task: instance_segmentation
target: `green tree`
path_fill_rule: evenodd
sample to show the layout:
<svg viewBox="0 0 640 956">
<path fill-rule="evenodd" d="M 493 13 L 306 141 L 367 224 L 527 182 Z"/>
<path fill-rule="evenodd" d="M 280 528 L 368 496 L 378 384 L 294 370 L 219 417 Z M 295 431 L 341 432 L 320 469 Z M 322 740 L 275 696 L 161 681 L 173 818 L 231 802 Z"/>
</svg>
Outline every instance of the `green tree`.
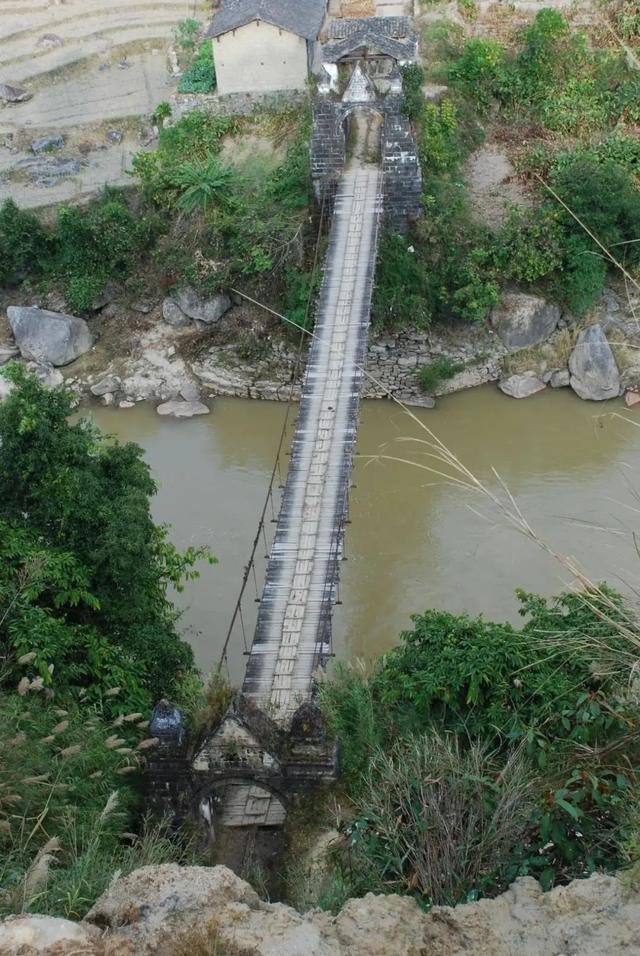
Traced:
<svg viewBox="0 0 640 956">
<path fill-rule="evenodd" d="M 181 679 L 193 666 L 192 650 L 176 633 L 176 612 L 168 596 L 168 588 L 195 574 L 194 564 L 205 553 L 192 548 L 181 554 L 169 543 L 167 529 L 152 522 L 149 500 L 156 490 L 140 448 L 132 443 L 122 445 L 108 440 L 87 421 L 68 422 L 72 411 L 71 395 L 62 389 L 47 390 L 20 366 L 12 365 L 4 373 L 16 386 L 0 406 L 0 516 L 13 530 L 13 534 L 28 534 L 44 553 L 48 567 L 53 571 L 62 564 L 68 578 L 59 582 L 60 592 L 43 589 L 36 604 L 45 604 L 51 616 L 81 628 L 85 646 L 92 629 L 112 647 L 118 647 L 152 697 L 178 693 Z"/>
</svg>

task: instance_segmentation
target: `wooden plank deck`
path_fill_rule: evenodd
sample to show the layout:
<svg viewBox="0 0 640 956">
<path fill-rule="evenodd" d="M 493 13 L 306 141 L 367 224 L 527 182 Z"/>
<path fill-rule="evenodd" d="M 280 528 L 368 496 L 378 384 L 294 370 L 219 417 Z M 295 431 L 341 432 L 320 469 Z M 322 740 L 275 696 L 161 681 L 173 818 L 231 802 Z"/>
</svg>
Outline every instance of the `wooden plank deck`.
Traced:
<svg viewBox="0 0 640 956">
<path fill-rule="evenodd" d="M 366 352 L 382 196 L 381 174 L 377 167 L 364 165 L 344 172 L 339 184 L 315 326 L 315 336 L 309 354 L 287 479 L 242 691 L 277 720 L 285 724 L 298 705 L 310 695 L 314 673 L 330 653 L 332 608 L 335 602 L 357 426 L 363 364 Z"/>
</svg>

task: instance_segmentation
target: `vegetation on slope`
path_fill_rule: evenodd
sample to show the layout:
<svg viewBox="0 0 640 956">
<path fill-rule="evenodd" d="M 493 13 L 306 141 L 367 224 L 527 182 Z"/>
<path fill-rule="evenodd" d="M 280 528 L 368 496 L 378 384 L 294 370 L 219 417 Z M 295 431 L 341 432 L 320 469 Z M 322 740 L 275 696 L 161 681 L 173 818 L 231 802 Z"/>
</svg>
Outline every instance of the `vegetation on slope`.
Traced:
<svg viewBox="0 0 640 956">
<path fill-rule="evenodd" d="M 579 316 L 591 306 L 603 289 L 609 264 L 594 236 L 631 269 L 639 262 L 640 195 L 637 181 L 640 150 L 637 135 L 640 77 L 622 48 L 592 47 L 585 34 L 573 31 L 559 12 L 544 8 L 523 31 L 514 50 L 495 41 L 479 38 L 466 40 L 452 24 L 440 23 L 428 27 L 423 38 L 424 60 L 431 63 L 429 79 L 448 83 L 448 93 L 440 103 L 425 102 L 421 91 L 425 76 L 420 66 L 404 68 L 405 109 L 416 129 L 424 179 L 424 215 L 406 238 L 386 237 L 377 288 L 375 316 L 378 324 L 393 327 L 449 320 L 483 322 L 497 300 L 500 284 L 508 281 L 545 293 Z M 519 173 L 530 180 L 532 209 L 513 208 L 503 227 L 494 232 L 476 221 L 470 207 L 461 165 L 486 134 L 519 145 Z"/>
<path fill-rule="evenodd" d="M 81 916 L 119 868 L 132 868 L 144 861 L 181 858 L 183 850 L 171 844 L 163 824 L 141 824 L 138 772 L 146 750 L 154 744 L 146 732 L 153 701 L 165 694 L 188 705 L 201 692 L 190 647 L 177 635 L 177 614 L 167 592 L 195 574 L 195 563 L 208 553 L 192 549 L 180 554 L 169 541 L 167 529 L 153 523 L 148 502 L 156 489 L 138 445 L 109 442 L 87 421 L 70 422 L 71 397 L 64 389 L 47 390 L 20 365 L 2 371 L 15 387 L 0 405 L 0 704 L 0 842 L 2 846 L 0 910 L 6 913 L 17 909 Z"/>
<path fill-rule="evenodd" d="M 552 600 L 521 592 L 523 628 L 431 610 L 413 617 L 413 630 L 401 634 L 401 645 L 379 659 L 371 674 L 344 665 L 322 690 L 323 707 L 340 742 L 347 811 L 342 820 L 343 843 L 333 856 L 333 874 L 317 891 L 324 905 L 339 906 L 342 898 L 368 891 L 411 893 L 424 903 L 455 903 L 501 892 L 516 876 L 532 874 L 547 888 L 602 868 L 614 870 L 627 861 L 637 843 L 639 743 L 637 733 L 637 689 L 628 683 L 638 656 L 628 633 L 638 634 L 636 617 L 615 592 L 603 588 L 581 594 L 564 593 Z"/>
</svg>

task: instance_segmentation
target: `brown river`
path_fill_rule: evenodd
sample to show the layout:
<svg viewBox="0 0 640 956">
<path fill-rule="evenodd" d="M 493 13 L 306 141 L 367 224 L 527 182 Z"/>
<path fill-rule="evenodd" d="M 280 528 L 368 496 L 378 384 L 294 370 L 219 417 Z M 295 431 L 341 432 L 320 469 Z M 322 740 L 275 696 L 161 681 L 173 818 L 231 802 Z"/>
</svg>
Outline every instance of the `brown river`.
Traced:
<svg viewBox="0 0 640 956">
<path fill-rule="evenodd" d="M 372 657 L 391 647 L 410 624 L 409 614 L 431 607 L 484 614 L 487 618 L 518 620 L 515 587 L 551 594 L 572 582 L 560 563 L 509 524 L 500 510 L 480 495 L 425 470 L 428 447 L 408 439 L 429 437 L 391 401 L 363 403 L 340 596 L 334 619 L 334 649 L 338 657 Z M 577 399 L 568 389 L 547 391 L 525 401 L 513 401 L 489 386 L 440 399 L 436 410 L 418 410 L 415 415 L 493 492 L 507 498 L 496 472 L 537 534 L 558 553 L 576 557 L 587 574 L 625 590 L 637 584 L 640 568 L 632 533 L 640 528 L 640 413 L 626 412 L 621 402 L 589 403 Z M 202 568 L 202 576 L 176 598 L 184 611 L 180 625 L 205 672 L 217 661 L 234 606 L 264 500 L 286 409 L 281 404 L 218 398 L 209 416 L 179 422 L 159 418 L 152 407 L 141 405 L 129 410 L 92 408 L 90 414 L 105 431 L 143 446 L 159 488 L 154 504 L 155 519 L 172 524 L 174 541 L 180 546 L 208 544 L 220 563 Z M 231 676 L 236 681 L 242 673 L 242 630 L 237 626 L 230 651 Z M 244 605 L 245 633 L 250 643 L 255 610 L 253 578 Z M 393 457 L 408 459 L 414 464 L 398 463 Z"/>
</svg>

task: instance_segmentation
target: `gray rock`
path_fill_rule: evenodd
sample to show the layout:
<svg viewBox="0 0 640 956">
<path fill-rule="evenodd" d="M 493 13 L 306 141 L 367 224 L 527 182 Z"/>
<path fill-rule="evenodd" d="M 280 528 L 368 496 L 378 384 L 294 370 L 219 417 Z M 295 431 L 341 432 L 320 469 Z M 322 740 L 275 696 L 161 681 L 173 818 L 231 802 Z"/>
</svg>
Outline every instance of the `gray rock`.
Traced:
<svg viewBox="0 0 640 956">
<path fill-rule="evenodd" d="M 64 378 L 61 372 L 50 364 L 43 364 L 29 363 L 28 367 L 47 388 L 54 388 L 63 384 Z"/>
<path fill-rule="evenodd" d="M 197 295 L 193 290 L 186 289 L 174 292 L 174 298 L 182 312 L 192 319 L 211 324 L 217 322 L 231 307 L 231 301 L 228 296 L 221 294 L 205 299 Z"/>
<path fill-rule="evenodd" d="M 51 50 L 64 46 L 64 40 L 58 35 L 51 33 L 46 33 L 39 38 L 36 44 L 36 48 L 39 50 Z"/>
<path fill-rule="evenodd" d="M 551 388 L 557 388 L 568 387 L 570 384 L 570 374 L 568 369 L 558 369 L 551 372 L 550 382 Z"/>
<path fill-rule="evenodd" d="M 65 142 L 63 134 L 53 134 L 39 138 L 31 143 L 31 151 L 36 154 L 62 148 Z"/>
<path fill-rule="evenodd" d="M 151 311 L 152 307 L 152 303 L 147 300 L 142 299 L 136 301 L 131 305 L 131 309 L 136 312 L 143 314 L 147 314 Z"/>
<path fill-rule="evenodd" d="M 8 103 L 19 103 L 27 101 L 31 99 L 33 94 L 25 89 L 8 84 L 0 84 L 0 99 L 1 99 Z"/>
<path fill-rule="evenodd" d="M 200 402 L 200 391 L 197 385 L 191 382 L 188 382 L 181 387 L 179 393 L 182 399 L 188 402 Z"/>
<path fill-rule="evenodd" d="M 210 410 L 205 404 L 195 401 L 169 401 L 158 406 L 156 410 L 159 415 L 177 418 L 190 418 L 198 415 L 209 414 Z"/>
<path fill-rule="evenodd" d="M 182 310 L 174 300 L 170 298 L 165 298 L 162 307 L 162 312 L 164 320 L 171 326 L 177 327 L 189 325 L 191 320 Z"/>
<path fill-rule="evenodd" d="M 7 310 L 7 316 L 22 356 L 40 363 L 61 366 L 69 364 L 92 347 L 93 339 L 86 322 L 81 318 L 31 307 L 10 306 Z"/>
<path fill-rule="evenodd" d="M 536 376 L 530 373 L 516 374 L 498 383 L 498 386 L 503 393 L 513 398 L 519 399 L 528 397 L 545 389 L 546 385 Z"/>
<path fill-rule="evenodd" d="M 90 390 L 93 395 L 97 397 L 103 396 L 109 393 L 115 392 L 120 388 L 121 380 L 118 376 L 112 375 L 108 375 L 95 384 L 91 386 Z"/>
<path fill-rule="evenodd" d="M 111 392 L 107 392 L 101 396 L 100 402 L 104 406 L 110 406 L 114 404 L 115 395 Z"/>
<path fill-rule="evenodd" d="M 122 131 L 118 130 L 111 130 L 107 132 L 107 137 L 108 142 L 112 144 L 117 145 L 121 143 L 123 139 L 123 135 Z"/>
<path fill-rule="evenodd" d="M 32 167 L 27 170 L 27 175 L 34 181 L 35 185 L 44 188 L 51 187 L 57 185 L 60 178 L 76 175 L 81 172 L 83 165 L 79 160 L 72 158 L 65 158 L 60 157 L 53 158 L 49 161 Z"/>
<path fill-rule="evenodd" d="M 504 292 L 501 296 L 500 301 L 491 313 L 491 322 L 506 346 L 511 349 L 517 349 L 527 347 L 543 341 L 556 329 L 561 315 L 559 307 L 539 297 L 516 292 Z"/>
<path fill-rule="evenodd" d="M 600 401 L 617 397 L 621 388 L 620 375 L 614 356 L 601 326 L 596 324 L 588 327 L 579 333 L 575 347 L 569 359 L 570 385 L 579 397 L 588 400 Z"/>
</svg>

